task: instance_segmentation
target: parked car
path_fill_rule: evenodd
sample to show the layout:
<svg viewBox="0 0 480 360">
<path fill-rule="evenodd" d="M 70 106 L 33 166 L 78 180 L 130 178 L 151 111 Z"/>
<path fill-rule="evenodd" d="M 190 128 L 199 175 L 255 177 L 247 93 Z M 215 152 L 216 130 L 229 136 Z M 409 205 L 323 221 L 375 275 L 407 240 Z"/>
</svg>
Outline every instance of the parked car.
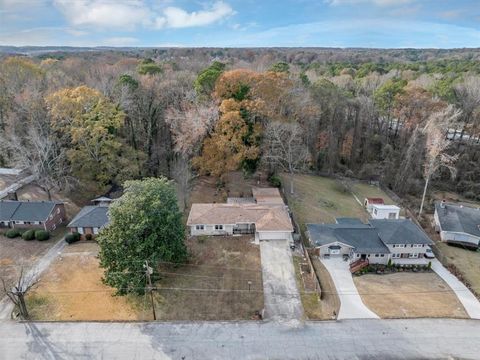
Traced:
<svg viewBox="0 0 480 360">
<path fill-rule="evenodd" d="M 425 259 L 426 258 L 432 259 L 436 257 L 435 256 L 431 248 L 427 248 L 424 257 L 425 255 Z"/>
</svg>

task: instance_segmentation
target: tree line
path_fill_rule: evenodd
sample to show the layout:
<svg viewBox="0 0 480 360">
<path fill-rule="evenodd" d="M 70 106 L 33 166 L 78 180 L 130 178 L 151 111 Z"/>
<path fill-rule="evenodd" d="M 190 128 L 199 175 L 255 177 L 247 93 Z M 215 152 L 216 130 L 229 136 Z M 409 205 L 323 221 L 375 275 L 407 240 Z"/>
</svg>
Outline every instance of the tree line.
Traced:
<svg viewBox="0 0 480 360">
<path fill-rule="evenodd" d="M 41 54 L 37 56 L 4 56 L 0 65 L 0 165 L 27 167 L 37 177 L 39 185 L 48 193 L 59 190 L 91 195 L 103 194 L 122 185 L 125 180 L 163 175 L 176 180 L 185 195 L 194 174 L 217 176 L 221 182 L 227 172 L 240 169 L 249 175 L 261 168 L 269 173 L 310 171 L 378 180 L 398 193 L 420 196 L 428 192 L 427 184 L 461 193 L 470 198 L 479 200 L 480 83 L 478 51 L 397 50 L 373 51 L 322 49 L 194 49 L 160 50 L 144 50 Z"/>
</svg>

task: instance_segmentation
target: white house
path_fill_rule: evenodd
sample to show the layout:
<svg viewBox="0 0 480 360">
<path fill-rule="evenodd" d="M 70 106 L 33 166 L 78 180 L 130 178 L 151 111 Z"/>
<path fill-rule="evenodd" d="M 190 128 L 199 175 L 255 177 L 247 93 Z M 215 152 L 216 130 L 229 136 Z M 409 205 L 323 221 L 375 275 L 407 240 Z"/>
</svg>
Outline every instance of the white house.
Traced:
<svg viewBox="0 0 480 360">
<path fill-rule="evenodd" d="M 436 231 L 439 232 L 442 241 L 460 244 L 469 247 L 477 248 L 480 247 L 480 208 L 471 207 L 467 206 L 448 203 L 443 201 L 435 204 L 434 222 Z"/>
<path fill-rule="evenodd" d="M 190 232 L 192 236 L 206 235 L 230 235 L 255 234 L 255 239 L 256 243 L 263 240 L 292 240 L 293 226 L 287 209 L 277 189 L 272 189 L 257 189 L 253 190 L 255 202 L 237 202 L 222 204 L 217 203 L 203 204 L 193 204 L 188 217 L 187 224 L 190 228 Z"/>
<path fill-rule="evenodd" d="M 399 219 L 400 215 L 400 209 L 398 206 L 394 205 L 389 205 L 373 204 L 371 207 L 371 213 L 370 213 L 373 219 Z"/>
</svg>

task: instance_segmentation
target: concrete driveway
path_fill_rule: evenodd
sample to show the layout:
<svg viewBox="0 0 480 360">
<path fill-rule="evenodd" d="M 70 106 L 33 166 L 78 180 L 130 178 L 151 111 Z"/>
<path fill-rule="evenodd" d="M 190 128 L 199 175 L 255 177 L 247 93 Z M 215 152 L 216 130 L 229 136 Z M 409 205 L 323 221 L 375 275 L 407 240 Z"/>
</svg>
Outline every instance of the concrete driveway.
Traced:
<svg viewBox="0 0 480 360">
<path fill-rule="evenodd" d="M 343 260 L 341 257 L 334 257 L 327 259 L 321 259 L 321 261 L 330 273 L 336 288 L 340 301 L 340 309 L 337 319 L 366 319 L 371 318 L 378 319 L 379 317 L 367 307 L 363 302 L 353 281 L 348 262 Z"/>
<path fill-rule="evenodd" d="M 458 298 L 464 307 L 468 315 L 473 319 L 480 319 L 480 302 L 466 286 L 462 283 L 440 263 L 440 261 L 436 259 L 432 259 L 432 268 L 450 287 L 455 293 Z"/>
<path fill-rule="evenodd" d="M 300 320 L 303 315 L 303 310 L 298 289 L 296 285 L 295 272 L 292 260 L 292 256 L 286 240 L 273 240 L 269 241 L 261 241 L 260 245 L 264 295 L 265 314 L 264 318 L 283 321 L 294 320 Z"/>
</svg>

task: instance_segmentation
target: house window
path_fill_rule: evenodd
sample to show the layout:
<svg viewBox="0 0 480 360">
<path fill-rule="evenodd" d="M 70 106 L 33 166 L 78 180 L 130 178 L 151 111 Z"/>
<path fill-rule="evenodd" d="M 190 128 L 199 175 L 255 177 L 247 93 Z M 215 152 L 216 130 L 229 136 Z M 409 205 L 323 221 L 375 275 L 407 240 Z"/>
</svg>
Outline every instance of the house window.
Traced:
<svg viewBox="0 0 480 360">
<path fill-rule="evenodd" d="M 360 257 L 360 254 L 356 254 L 356 257 Z"/>
<path fill-rule="evenodd" d="M 383 257 L 386 255 L 382 254 L 379 256 Z"/>
<path fill-rule="evenodd" d="M 84 234 L 84 229 L 80 227 L 77 229 L 77 230 L 79 234 Z"/>
<path fill-rule="evenodd" d="M 396 219 L 396 213 L 389 213 L 388 216 L 389 219 Z"/>
<path fill-rule="evenodd" d="M 410 253 L 409 256 L 409 258 L 418 258 L 418 253 Z"/>
<path fill-rule="evenodd" d="M 392 258 L 400 258 L 400 254 L 398 253 L 393 253 L 392 256 Z"/>
<path fill-rule="evenodd" d="M 215 230 L 223 230 L 223 225 L 215 225 Z"/>
<path fill-rule="evenodd" d="M 204 225 L 196 225 L 196 230 L 204 230 Z"/>
<path fill-rule="evenodd" d="M 95 227 L 93 229 L 93 234 L 96 234 L 94 235 L 98 234 L 99 230 L 99 228 Z"/>
<path fill-rule="evenodd" d="M 375 257 L 379 257 L 379 254 L 375 254 Z"/>
</svg>

